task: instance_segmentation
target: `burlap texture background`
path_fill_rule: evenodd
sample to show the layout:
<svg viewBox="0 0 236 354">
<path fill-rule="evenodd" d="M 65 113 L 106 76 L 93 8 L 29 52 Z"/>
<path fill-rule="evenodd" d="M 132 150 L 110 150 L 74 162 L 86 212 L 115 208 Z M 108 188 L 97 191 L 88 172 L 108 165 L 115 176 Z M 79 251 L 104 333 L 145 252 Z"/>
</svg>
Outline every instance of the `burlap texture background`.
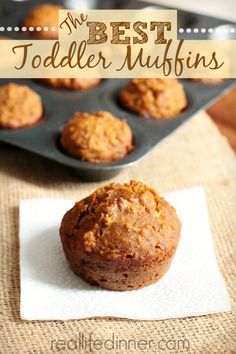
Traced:
<svg viewBox="0 0 236 354">
<path fill-rule="evenodd" d="M 1 305 L 0 312 L 0 352 L 4 354 L 52 353 L 51 341 L 77 339 L 80 332 L 87 336 L 91 331 L 96 339 L 109 339 L 113 333 L 120 339 L 174 340 L 187 339 L 191 349 L 159 350 L 152 348 L 145 352 L 171 353 L 180 352 L 212 354 L 236 353 L 235 310 L 235 277 L 236 183 L 236 162 L 234 154 L 211 120 L 204 112 L 195 117 L 166 140 L 137 166 L 123 172 L 113 180 L 124 181 L 132 178 L 144 181 L 162 193 L 199 184 L 203 185 L 206 191 L 212 230 L 218 262 L 227 284 L 232 303 L 232 313 L 217 314 L 192 318 L 161 321 L 134 321 L 122 319 L 94 319 L 71 321 L 21 321 L 19 314 L 19 302 L 20 298 L 19 279 L 18 207 L 19 199 L 28 198 L 61 197 L 77 199 L 88 194 L 104 183 L 82 183 L 66 169 L 49 161 L 28 153 L 4 145 L 0 145 L 0 214 L 1 218 L 0 229 L 0 301 Z M 146 351 L 138 350 L 108 350 L 102 349 L 99 353 L 140 353 Z M 89 353 L 91 350 L 66 350 L 61 353 Z"/>
</svg>

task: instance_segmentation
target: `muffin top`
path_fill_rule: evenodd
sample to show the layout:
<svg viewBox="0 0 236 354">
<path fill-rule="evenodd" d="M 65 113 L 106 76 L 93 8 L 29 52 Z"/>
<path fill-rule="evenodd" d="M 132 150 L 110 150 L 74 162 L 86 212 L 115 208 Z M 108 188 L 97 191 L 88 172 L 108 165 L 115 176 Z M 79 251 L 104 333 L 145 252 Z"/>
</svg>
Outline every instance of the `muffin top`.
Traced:
<svg viewBox="0 0 236 354">
<path fill-rule="evenodd" d="M 153 261 L 161 261 L 175 250 L 178 241 L 180 228 L 180 222 L 173 207 L 161 197 L 152 189 L 140 182 L 133 181 L 124 184 L 112 183 L 99 189 L 88 197 L 75 204 L 73 208 L 66 213 L 62 221 L 60 233 L 65 247 L 70 249 L 86 261 L 92 260 L 98 262 L 109 261 L 113 264 L 118 261 L 119 265 L 136 264 L 147 264 Z"/>
<path fill-rule="evenodd" d="M 42 118 L 43 112 L 43 107 L 40 96 L 34 91 L 26 85 L 22 85 L 11 83 L 4 86 L 0 87 L 0 126 L 6 128 L 13 129 L 20 128 L 31 125 L 35 123 Z"/>
<path fill-rule="evenodd" d="M 63 88 L 75 90 L 82 90 L 90 88 L 96 86 L 100 83 L 101 79 L 97 78 L 91 78 L 87 79 L 81 78 L 47 78 L 43 79 L 40 79 L 41 82 L 49 86 L 56 88 Z"/>
<path fill-rule="evenodd" d="M 84 113 L 76 112 L 71 119 L 65 126 L 61 136 L 61 143 L 64 149 L 71 155 L 75 157 L 78 157 L 83 160 L 95 163 L 104 163 L 119 159 L 123 157 L 133 148 L 132 141 L 132 133 L 126 121 L 116 118 L 108 112 L 101 111 L 94 113 Z"/>
<path fill-rule="evenodd" d="M 168 78 L 158 79 L 155 78 L 151 79 L 146 79 L 134 79 L 129 82 L 128 86 L 123 89 L 120 94 L 120 98 L 123 105 L 129 109 L 139 113 L 139 114 L 157 119 L 166 118 L 171 118 L 181 112 L 186 106 L 187 102 L 182 85 L 175 79 Z"/>
<path fill-rule="evenodd" d="M 48 27 L 48 31 L 40 30 L 42 31 L 33 30 L 35 31 L 30 32 L 33 36 L 46 39 L 49 38 L 57 38 L 58 36 L 58 22 L 59 10 L 63 9 L 63 7 L 59 5 L 47 3 L 33 7 L 32 9 L 28 14 L 24 20 L 24 24 L 27 28 L 32 27 L 36 28 L 37 27 Z M 55 27 L 55 31 L 51 31 L 51 27 Z"/>
</svg>

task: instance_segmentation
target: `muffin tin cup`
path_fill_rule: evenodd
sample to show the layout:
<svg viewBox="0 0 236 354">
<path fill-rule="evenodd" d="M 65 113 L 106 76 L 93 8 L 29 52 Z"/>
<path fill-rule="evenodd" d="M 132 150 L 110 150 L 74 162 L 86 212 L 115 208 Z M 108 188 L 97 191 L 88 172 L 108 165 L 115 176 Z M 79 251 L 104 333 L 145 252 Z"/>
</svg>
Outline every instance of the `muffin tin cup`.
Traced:
<svg viewBox="0 0 236 354">
<path fill-rule="evenodd" d="M 45 86 L 35 80 L 27 79 L 1 79 L 0 86 L 5 85 L 10 82 L 28 85 L 41 96 L 44 107 L 44 118 L 33 126 L 15 130 L 0 129 L 0 141 L 11 144 L 55 161 L 73 170 L 81 179 L 89 181 L 99 181 L 112 178 L 123 169 L 134 165 L 140 160 L 166 137 L 173 132 L 196 113 L 211 103 L 234 84 L 236 80 L 226 80 L 219 84 L 208 85 L 185 79 L 179 81 L 183 84 L 188 101 L 188 106 L 182 113 L 171 119 L 157 120 L 143 117 L 124 108 L 119 101 L 119 91 L 128 84 L 128 80 L 120 79 L 103 80 L 97 87 L 82 91 L 74 91 L 62 89 L 56 89 Z M 60 145 L 60 135 L 65 124 L 76 111 L 85 112 L 102 111 L 110 111 L 114 116 L 126 120 L 132 130 L 134 142 L 134 149 L 125 158 L 106 164 L 96 164 L 80 160 L 67 154 Z M 2 26 L 7 26 L 9 20 L 13 26 L 21 23 L 32 1 L 14 4 L 19 10 L 3 3 L 0 20 Z M 206 16 L 194 14 L 181 10 L 178 14 L 181 18 L 182 23 L 194 18 L 194 27 L 198 22 L 202 22 Z M 142 8 L 152 5 L 142 2 L 122 2 L 124 8 Z M 211 18 L 211 24 L 217 26 L 225 22 Z M 25 37 L 25 33 L 14 34 L 14 38 Z M 40 3 L 40 1 L 34 1 L 33 5 Z M 60 1 L 49 1 L 56 3 L 63 3 Z M 110 1 L 110 7 L 116 4 Z M 8 11 L 8 16 L 3 15 Z"/>
<path fill-rule="evenodd" d="M 124 168 L 134 165 L 162 140 L 179 127 L 199 110 L 214 99 L 223 91 L 228 89 L 233 80 L 228 80 L 219 85 L 204 85 L 188 80 L 181 80 L 188 100 L 188 105 L 185 111 L 175 118 L 158 120 L 143 117 L 129 111 L 122 107 L 118 99 L 119 91 L 127 85 L 127 80 L 117 80 L 104 80 L 98 87 L 84 91 L 76 91 L 56 90 L 49 87 L 43 86 L 39 83 L 31 80 L 14 80 L 14 82 L 27 85 L 37 92 L 41 96 L 44 106 L 44 115 L 43 119 L 33 126 L 15 130 L 0 129 L 0 140 L 20 147 L 53 160 L 63 165 L 73 169 L 80 178 L 91 181 L 97 181 L 111 178 Z M 94 112 L 101 110 L 108 111 L 121 119 L 125 119 L 132 130 L 134 141 L 134 149 L 125 158 L 106 164 L 96 164 L 80 160 L 69 155 L 64 151 L 60 144 L 60 134 L 65 124 L 75 111 L 86 112 Z M 0 80 L 0 85 L 5 84 L 13 80 Z"/>
</svg>

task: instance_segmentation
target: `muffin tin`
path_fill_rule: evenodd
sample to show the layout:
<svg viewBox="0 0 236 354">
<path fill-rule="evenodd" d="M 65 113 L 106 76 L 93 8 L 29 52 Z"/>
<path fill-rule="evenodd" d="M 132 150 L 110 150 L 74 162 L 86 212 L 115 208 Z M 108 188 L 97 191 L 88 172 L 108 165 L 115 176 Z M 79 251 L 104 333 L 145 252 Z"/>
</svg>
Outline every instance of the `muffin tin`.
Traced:
<svg viewBox="0 0 236 354">
<path fill-rule="evenodd" d="M 52 88 L 44 86 L 36 81 L 28 79 L 0 79 L 0 85 L 4 85 L 10 82 L 14 82 L 28 85 L 41 96 L 44 106 L 45 113 L 43 119 L 35 126 L 17 130 L 0 129 L 0 140 L 35 153 L 55 161 L 74 170 L 81 179 L 92 181 L 105 180 L 115 176 L 121 169 L 134 165 L 139 161 L 167 136 L 189 119 L 199 110 L 204 108 L 234 84 L 236 80 L 227 80 L 219 84 L 211 85 L 203 84 L 189 80 L 181 79 L 188 101 L 188 105 L 185 111 L 175 118 L 167 120 L 157 120 L 142 117 L 125 109 L 119 102 L 118 97 L 119 91 L 127 84 L 128 80 L 121 79 L 103 80 L 101 84 L 94 88 L 84 91 L 72 91 Z M 135 149 L 123 159 L 107 164 L 95 164 L 79 160 L 66 154 L 60 146 L 59 137 L 64 125 L 75 111 L 88 112 L 94 112 L 100 110 L 109 111 L 114 115 L 127 121 L 133 132 Z M 0 11 L 0 26 L 7 26 L 9 21 L 16 26 L 21 22 L 30 2 L 16 3 L 20 10 L 11 12 L 9 2 L 4 9 L 4 1 Z M 129 8 L 147 7 L 147 3 L 135 1 L 125 2 L 121 1 L 126 9 L 129 3 Z M 195 24 L 198 18 L 207 17 L 199 15 L 180 11 L 183 24 L 183 13 L 186 18 L 186 23 L 190 26 L 188 20 L 194 18 Z M 216 19 L 215 26 L 222 25 L 224 21 Z M 113 3 L 115 9 L 117 1 L 109 1 L 110 7 Z M 9 11 L 7 21 L 3 11 Z M 210 18 L 213 27 L 214 19 Z M 15 38 L 24 35 L 19 33 Z M 33 1 L 34 5 L 40 1 Z"/>
</svg>

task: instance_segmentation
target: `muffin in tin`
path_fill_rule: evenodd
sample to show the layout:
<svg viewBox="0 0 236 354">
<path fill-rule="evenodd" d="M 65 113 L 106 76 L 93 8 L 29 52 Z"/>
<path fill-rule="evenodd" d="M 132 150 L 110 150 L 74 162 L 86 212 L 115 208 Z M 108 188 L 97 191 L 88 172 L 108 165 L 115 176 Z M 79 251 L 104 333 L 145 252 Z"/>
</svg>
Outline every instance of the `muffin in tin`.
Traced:
<svg viewBox="0 0 236 354">
<path fill-rule="evenodd" d="M 144 116 L 156 119 L 167 119 L 172 118 L 178 115 L 183 111 L 187 104 L 186 96 L 182 85 L 175 79 L 163 78 L 165 79 L 134 79 L 129 82 L 127 87 L 121 90 L 119 97 L 122 105 L 132 111 Z"/>
<path fill-rule="evenodd" d="M 194 78 L 191 80 L 204 84 L 212 84 L 212 85 L 221 83 L 226 79 L 222 78 Z"/>
<path fill-rule="evenodd" d="M 64 150 L 69 154 L 82 160 L 94 163 L 106 163 L 120 159 L 126 156 L 133 148 L 133 143 L 132 132 L 125 120 L 120 120 L 108 112 L 100 111 L 93 113 L 84 113 L 76 112 L 65 126 L 61 135 L 61 144 Z"/>
<path fill-rule="evenodd" d="M 35 124 L 42 118 L 43 114 L 43 105 L 40 96 L 33 90 L 29 87 L 25 85 L 20 85 L 15 83 L 11 83 L 0 87 L 0 127 L 5 128 L 12 129 L 16 129 L 31 126 Z"/>
<path fill-rule="evenodd" d="M 88 78 L 90 79 L 82 78 L 45 78 L 43 79 L 39 79 L 40 82 L 45 85 L 49 86 L 53 88 L 59 88 L 73 90 L 85 90 L 90 88 L 95 87 L 101 82 L 101 79 L 97 78 Z"/>
<path fill-rule="evenodd" d="M 46 4 L 41 4 L 34 7 L 30 10 L 28 14 L 25 18 L 23 22 L 23 26 L 27 28 L 28 33 L 35 37 L 43 39 L 54 39 L 58 38 L 58 22 L 59 10 L 63 9 L 63 7 L 57 4 L 45 3 Z M 33 31 L 29 31 L 29 27 L 33 27 L 34 29 Z M 40 27 L 41 30 L 37 31 L 37 27 Z M 54 31 L 51 29 L 54 27 Z M 45 29 L 46 26 L 47 32 Z"/>
<path fill-rule="evenodd" d="M 169 268 L 177 247 L 180 238 L 181 224 L 174 208 L 163 198 L 158 195 L 156 191 L 141 182 L 133 181 L 124 184 L 112 183 L 99 189 L 86 198 L 76 203 L 73 208 L 66 213 L 61 221 L 60 235 L 65 255 L 73 271 L 91 284 L 114 290 L 131 290 L 141 288 L 157 281 L 166 273 Z"/>
</svg>

